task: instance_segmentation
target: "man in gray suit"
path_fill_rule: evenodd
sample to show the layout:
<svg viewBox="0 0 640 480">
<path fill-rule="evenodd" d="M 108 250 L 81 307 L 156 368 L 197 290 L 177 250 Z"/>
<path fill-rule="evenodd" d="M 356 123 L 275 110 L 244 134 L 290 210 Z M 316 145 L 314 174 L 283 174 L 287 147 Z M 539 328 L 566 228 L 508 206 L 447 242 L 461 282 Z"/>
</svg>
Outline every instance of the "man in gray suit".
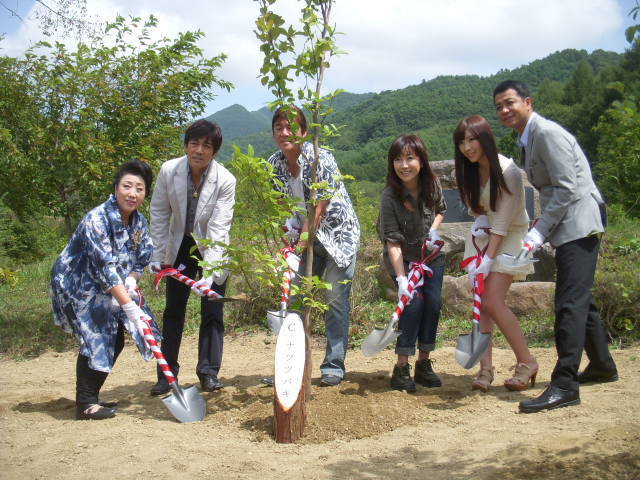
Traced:
<svg viewBox="0 0 640 480">
<path fill-rule="evenodd" d="M 185 132 L 184 143 L 186 155 L 164 162 L 157 178 L 151 201 L 151 235 L 154 247 L 150 269 L 157 272 L 163 264 L 175 267 L 184 266 L 183 274 L 191 278 L 204 274 L 198 260 L 203 260 L 214 269 L 190 287 L 196 292 L 201 288 L 210 288 L 221 295 L 225 293 L 227 272 L 219 266 L 224 263 L 225 250 L 219 244 L 228 244 L 235 200 L 235 177 L 213 158 L 222 144 L 222 135 L 219 125 L 205 120 L 197 120 Z M 222 362 L 224 328 L 222 303 L 208 301 L 207 297 L 201 297 L 201 322 L 199 332 L 197 373 L 203 390 L 210 392 L 223 387 L 217 376 Z M 190 292 L 189 287 L 175 279 L 169 278 L 166 285 L 166 302 L 163 318 L 163 337 L 161 349 L 170 368 L 177 379 L 179 371 L 178 359 L 185 319 L 186 308 Z M 171 389 L 158 367 L 158 381 L 151 389 L 151 395 L 162 395 Z M 206 239 L 221 243 L 211 247 L 199 243 L 197 239 Z"/>
<path fill-rule="evenodd" d="M 606 210 L 601 195 L 593 181 L 589 164 L 582 150 L 573 136 L 558 124 L 535 113 L 527 86 L 523 82 L 508 80 L 499 84 L 494 90 L 494 101 L 498 118 L 504 126 L 515 129 L 519 135 L 519 143 L 522 148 L 522 164 L 532 185 L 540 192 L 541 216 L 523 239 L 532 252 L 547 240 L 556 248 L 555 259 L 557 274 L 555 298 L 555 337 L 558 359 L 548 388 L 537 398 L 520 402 L 520 412 L 527 413 L 580 404 L 579 385 L 592 382 L 609 382 L 618 380 L 617 368 L 608 350 L 606 334 L 591 294 L 601 236 L 606 225 Z M 590 360 L 584 372 L 578 374 L 583 348 Z"/>
</svg>

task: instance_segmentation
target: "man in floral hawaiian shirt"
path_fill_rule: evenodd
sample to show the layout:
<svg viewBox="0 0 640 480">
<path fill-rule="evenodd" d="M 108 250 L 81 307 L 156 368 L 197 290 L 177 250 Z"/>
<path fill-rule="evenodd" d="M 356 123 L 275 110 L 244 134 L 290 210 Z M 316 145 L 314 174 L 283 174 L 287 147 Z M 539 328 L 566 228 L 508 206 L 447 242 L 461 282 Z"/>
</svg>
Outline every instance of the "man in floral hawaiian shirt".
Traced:
<svg viewBox="0 0 640 480">
<path fill-rule="evenodd" d="M 354 275 L 360 232 L 359 224 L 349 196 L 342 181 L 335 159 L 329 151 L 320 148 L 316 182 L 327 182 L 328 190 L 316 192 L 317 198 L 330 195 L 330 199 L 317 201 L 314 221 L 316 236 L 313 248 L 313 275 L 324 276 L 326 281 L 333 286 L 326 294 L 326 302 L 329 308 L 325 315 L 325 326 L 327 339 L 326 354 L 321 366 L 321 386 L 334 386 L 340 383 L 345 373 L 345 359 L 348 340 L 351 281 Z M 311 167 L 314 156 L 312 143 L 296 143 L 292 141 L 292 130 L 285 109 L 277 109 L 272 120 L 273 139 L 280 150 L 267 159 L 273 167 L 276 178 L 282 183 L 282 187 L 274 183 L 274 188 L 294 199 L 304 208 L 311 201 Z M 303 112 L 298 107 L 294 107 L 297 113 L 295 122 L 299 127 L 298 136 L 305 136 L 307 132 L 307 123 Z M 298 218 L 303 232 L 308 229 L 308 219 Z M 304 255 L 299 270 L 304 271 Z"/>
</svg>

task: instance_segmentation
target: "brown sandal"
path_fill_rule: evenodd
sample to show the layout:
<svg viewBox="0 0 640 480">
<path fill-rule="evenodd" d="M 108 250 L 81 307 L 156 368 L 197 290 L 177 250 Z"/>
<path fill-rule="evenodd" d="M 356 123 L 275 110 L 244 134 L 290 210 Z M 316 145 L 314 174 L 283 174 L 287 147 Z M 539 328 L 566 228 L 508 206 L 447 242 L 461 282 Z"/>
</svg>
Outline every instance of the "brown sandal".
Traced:
<svg viewBox="0 0 640 480">
<path fill-rule="evenodd" d="M 505 380 L 504 385 L 508 390 L 515 391 L 522 391 L 528 389 L 529 385 L 528 385 L 531 381 L 531 387 L 535 387 L 535 382 L 538 370 L 538 365 L 535 359 L 530 364 L 524 363 L 520 363 L 513 366 L 510 370 L 515 370 L 515 374 L 512 378 Z"/>
<path fill-rule="evenodd" d="M 489 385 L 493 382 L 495 369 L 493 367 L 489 368 L 485 368 L 481 367 L 476 377 L 472 383 L 472 390 L 479 390 L 485 393 L 488 391 Z"/>
</svg>

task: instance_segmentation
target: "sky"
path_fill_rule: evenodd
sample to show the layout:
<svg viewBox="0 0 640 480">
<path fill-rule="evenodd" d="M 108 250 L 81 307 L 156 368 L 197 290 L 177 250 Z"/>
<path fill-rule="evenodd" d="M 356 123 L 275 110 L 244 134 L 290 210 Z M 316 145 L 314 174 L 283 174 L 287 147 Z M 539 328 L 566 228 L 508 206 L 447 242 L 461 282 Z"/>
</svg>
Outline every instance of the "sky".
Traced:
<svg viewBox="0 0 640 480">
<path fill-rule="evenodd" d="M 337 0 L 331 16 L 339 34 L 337 41 L 339 48 L 348 53 L 333 58 L 324 79 L 327 91 L 339 88 L 354 93 L 376 92 L 398 89 L 443 75 L 491 75 L 502 69 L 513 69 L 568 47 L 590 51 L 601 49 L 622 52 L 628 47 L 624 34 L 626 27 L 640 22 L 640 17 L 635 21 L 627 15 L 640 0 Z M 152 13 L 159 18 L 159 31 L 165 36 L 176 37 L 179 32 L 201 29 L 206 35 L 198 44 L 210 57 L 224 52 L 229 57 L 218 73 L 219 77 L 233 83 L 235 87 L 230 93 L 218 90 L 216 98 L 206 107 L 207 116 L 235 103 L 255 111 L 274 99 L 257 78 L 262 61 L 259 43 L 253 32 L 259 4 L 251 0 L 192 0 L 185 4 L 171 0 L 88 0 L 88 17 L 112 20 L 116 14 L 146 17 Z M 1 55 L 19 56 L 32 44 L 42 38 L 40 25 L 34 14 L 38 4 L 33 0 L 0 0 L 0 31 L 5 37 L 0 46 Z M 301 4 L 300 0 L 278 0 L 276 10 L 289 22 L 297 25 Z M 57 0 L 44 0 L 47 5 L 54 6 Z M 20 19 L 10 13 L 9 8 L 17 13 Z"/>
</svg>

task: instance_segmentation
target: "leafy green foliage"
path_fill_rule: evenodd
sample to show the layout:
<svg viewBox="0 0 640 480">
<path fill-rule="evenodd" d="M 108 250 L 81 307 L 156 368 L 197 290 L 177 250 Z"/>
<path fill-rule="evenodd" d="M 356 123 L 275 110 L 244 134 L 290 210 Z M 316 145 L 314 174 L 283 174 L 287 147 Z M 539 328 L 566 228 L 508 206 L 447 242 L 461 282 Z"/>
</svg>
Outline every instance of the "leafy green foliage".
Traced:
<svg viewBox="0 0 640 480">
<path fill-rule="evenodd" d="M 604 323 L 610 335 L 622 343 L 627 343 L 640 339 L 640 242 L 637 237 L 640 229 L 640 221 L 627 216 L 621 208 L 615 207 L 611 209 L 612 223 L 604 236 L 593 291 L 594 298 L 599 308 Z"/>
<path fill-rule="evenodd" d="M 608 201 L 622 205 L 631 216 L 640 217 L 640 113 L 635 103 L 629 99 L 624 102 L 615 102 L 612 108 L 608 109 L 601 118 L 595 130 L 600 134 L 600 141 L 598 145 L 598 151 L 601 159 L 595 168 L 599 181 Z"/>
<path fill-rule="evenodd" d="M 237 179 L 236 190 L 236 204 L 234 210 L 234 221 L 231 233 L 232 243 L 226 247 L 228 261 L 227 266 L 235 278 L 232 288 L 248 294 L 251 298 L 251 302 L 244 302 L 229 306 L 227 310 L 239 323 L 246 319 L 252 322 L 257 318 L 265 319 L 268 308 L 277 310 L 283 273 L 286 263 L 278 251 L 283 245 L 281 239 L 283 233 L 280 227 L 297 207 L 291 199 L 273 189 L 272 184 L 275 181 L 272 166 L 263 159 L 255 156 L 251 147 L 246 154 L 235 146 L 234 156 L 228 166 Z M 202 240 L 206 245 L 211 242 Z"/>
<path fill-rule="evenodd" d="M 0 266 L 13 267 L 32 262 L 48 254 L 59 253 L 64 246 L 64 242 L 61 238 L 61 222 L 52 217 L 43 215 L 39 213 L 35 213 L 24 219 L 20 219 L 6 204 L 4 200 L 6 196 L 0 197 Z M 12 281 L 11 270 L 7 268 L 4 276 L 6 281 Z"/>
<path fill-rule="evenodd" d="M 51 214 L 65 218 L 69 235 L 79 216 L 103 200 L 110 191 L 114 172 L 123 161 L 136 157 L 156 165 L 162 160 L 180 151 L 179 132 L 185 122 L 201 114 L 214 86 L 227 89 L 232 86 L 214 75 L 226 56 L 205 58 L 196 43 L 203 35 L 200 31 L 182 33 L 175 39 L 151 40 L 151 30 L 158 25 L 153 15 L 143 22 L 138 18 L 127 20 L 119 16 L 108 25 L 103 38 L 90 45 L 79 42 L 73 52 L 63 44 L 41 42 L 27 52 L 24 59 L 1 57 L 0 90 L 0 107 L 4 111 L 0 123 L 0 189 L 13 192 L 6 200 L 10 207 L 22 217 L 34 208 L 45 209 Z"/>
</svg>

